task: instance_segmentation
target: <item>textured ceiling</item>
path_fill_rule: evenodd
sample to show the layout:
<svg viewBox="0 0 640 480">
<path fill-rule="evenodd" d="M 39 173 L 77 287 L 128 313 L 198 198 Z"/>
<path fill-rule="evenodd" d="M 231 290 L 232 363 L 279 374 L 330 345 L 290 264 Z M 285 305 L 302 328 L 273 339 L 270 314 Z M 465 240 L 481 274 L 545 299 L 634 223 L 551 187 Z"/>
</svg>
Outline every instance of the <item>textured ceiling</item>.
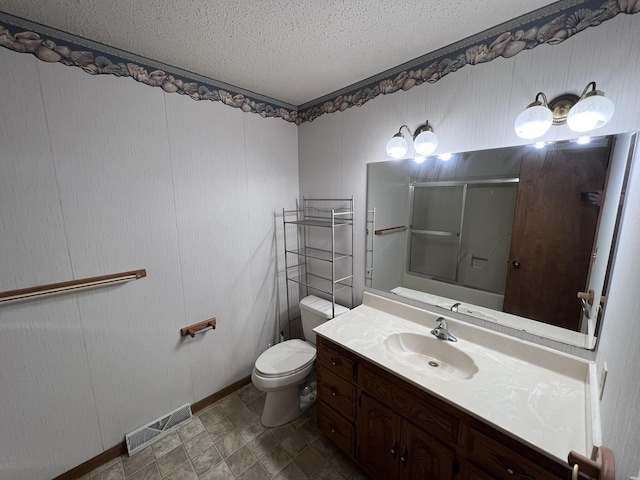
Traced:
<svg viewBox="0 0 640 480">
<path fill-rule="evenodd" d="M 554 2 L 546 0 L 414 0 L 379 2 L 356 0 L 217 0 L 107 0 L 0 0 L 1 11 L 208 77 L 294 105 L 301 105 L 489 28 Z"/>
</svg>

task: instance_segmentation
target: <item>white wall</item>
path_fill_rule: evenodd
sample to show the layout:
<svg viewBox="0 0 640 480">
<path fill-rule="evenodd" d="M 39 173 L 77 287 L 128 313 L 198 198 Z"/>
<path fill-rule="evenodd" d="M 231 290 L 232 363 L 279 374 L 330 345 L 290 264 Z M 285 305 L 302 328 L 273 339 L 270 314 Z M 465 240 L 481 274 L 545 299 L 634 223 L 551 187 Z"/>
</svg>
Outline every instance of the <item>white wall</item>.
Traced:
<svg viewBox="0 0 640 480">
<path fill-rule="evenodd" d="M 380 97 L 360 107 L 324 116 L 299 127 L 300 177 L 300 194 L 309 196 L 354 195 L 356 208 L 356 246 L 361 245 L 355 260 L 357 293 L 360 298 L 364 282 L 364 243 L 366 200 L 366 163 L 386 160 L 385 145 L 401 124 L 406 123 L 413 129 L 428 119 L 439 138 L 440 144 L 436 153 L 468 151 L 525 143 L 513 132 L 513 123 L 516 117 L 533 99 L 537 92 L 544 91 L 549 99 L 567 92 L 580 93 L 589 81 L 594 81 L 616 103 L 616 112 L 612 121 L 597 133 L 606 134 L 640 130 L 640 35 L 640 15 L 620 15 L 595 28 L 591 28 L 556 46 L 541 46 L 508 59 L 498 59 L 486 64 L 465 67 L 434 84 L 424 84 L 408 91 Z M 610 371 L 602 404 L 604 443 L 616 452 L 618 478 L 625 478 L 638 472 L 640 444 L 640 418 L 635 414 L 640 396 L 640 374 L 636 373 L 640 360 L 640 349 L 636 346 L 640 335 L 640 298 L 637 293 L 640 288 L 640 215 L 636 206 L 640 203 L 640 165 L 631 178 L 620 248 L 621 260 L 617 262 L 612 276 L 611 291 L 597 355 L 597 363 L 607 361 Z M 556 140 L 576 137 L 567 127 L 553 127 L 543 139 Z"/>
<path fill-rule="evenodd" d="M 217 103 L 197 101 L 114 76 L 93 77 L 76 68 L 40 62 L 34 56 L 15 53 L 4 48 L 0 52 L 0 200 L 0 291 L 143 268 L 147 268 L 147 278 L 117 286 L 0 307 L 0 479 L 51 479 L 123 441 L 126 433 L 185 403 L 198 401 L 249 374 L 255 358 L 273 338 L 277 314 L 276 256 L 274 211 L 295 207 L 298 189 L 297 127 L 278 119 L 264 119 Z M 181 340 L 179 328 L 217 316 L 218 328 L 194 339 Z"/>
</svg>

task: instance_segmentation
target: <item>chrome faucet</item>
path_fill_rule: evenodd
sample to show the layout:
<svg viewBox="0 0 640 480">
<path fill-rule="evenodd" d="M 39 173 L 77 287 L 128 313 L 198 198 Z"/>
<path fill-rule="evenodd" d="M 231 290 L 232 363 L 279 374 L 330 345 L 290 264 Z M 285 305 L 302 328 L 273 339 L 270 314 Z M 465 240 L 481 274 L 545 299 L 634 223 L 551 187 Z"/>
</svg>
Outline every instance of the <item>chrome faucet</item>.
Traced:
<svg viewBox="0 0 640 480">
<path fill-rule="evenodd" d="M 444 317 L 439 317 L 436 321 L 436 328 L 429 332 L 440 339 L 455 342 L 457 341 L 457 338 L 448 331 L 446 321 Z"/>
<path fill-rule="evenodd" d="M 458 312 L 458 308 L 461 304 L 459 301 L 451 306 L 450 311 L 454 312 Z"/>
</svg>

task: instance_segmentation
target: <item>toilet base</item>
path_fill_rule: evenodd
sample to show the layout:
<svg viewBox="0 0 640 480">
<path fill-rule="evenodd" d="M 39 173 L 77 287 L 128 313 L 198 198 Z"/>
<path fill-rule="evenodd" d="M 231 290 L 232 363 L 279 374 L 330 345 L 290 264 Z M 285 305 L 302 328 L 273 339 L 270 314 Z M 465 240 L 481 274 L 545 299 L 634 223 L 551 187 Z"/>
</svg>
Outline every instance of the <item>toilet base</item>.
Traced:
<svg viewBox="0 0 640 480">
<path fill-rule="evenodd" d="M 261 419 L 262 425 L 266 427 L 275 427 L 283 425 L 292 421 L 301 415 L 313 405 L 313 403 L 308 404 L 303 410 L 300 406 L 300 385 L 294 385 L 280 390 L 267 392 L 265 398 L 265 402 Z"/>
</svg>

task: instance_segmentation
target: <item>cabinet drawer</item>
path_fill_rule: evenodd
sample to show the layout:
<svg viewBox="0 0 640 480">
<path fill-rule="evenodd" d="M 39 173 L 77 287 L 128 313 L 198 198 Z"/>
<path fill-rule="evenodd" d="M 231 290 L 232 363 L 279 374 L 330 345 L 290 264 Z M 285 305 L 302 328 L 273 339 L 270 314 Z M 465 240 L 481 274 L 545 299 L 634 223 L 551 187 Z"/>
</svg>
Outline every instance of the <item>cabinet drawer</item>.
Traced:
<svg viewBox="0 0 640 480">
<path fill-rule="evenodd" d="M 353 384 L 338 376 L 333 374 L 323 365 L 318 368 L 318 395 L 320 400 L 323 401 L 334 410 L 343 415 L 348 419 L 353 421 L 355 419 L 356 401 L 356 388 Z"/>
<path fill-rule="evenodd" d="M 355 362 L 345 354 L 335 349 L 329 347 L 320 339 L 318 352 L 317 365 L 325 367 L 329 371 L 351 382 L 355 380 Z"/>
<path fill-rule="evenodd" d="M 485 471 L 499 479 L 553 480 L 560 478 L 567 478 L 566 474 L 561 477 L 548 471 L 541 467 L 534 461 L 529 459 L 524 456 L 517 453 L 501 443 L 486 435 L 479 432 L 472 428 L 468 428 L 466 446 L 472 449 L 472 456 L 475 463 Z"/>
<path fill-rule="evenodd" d="M 481 470 L 470 463 L 465 463 L 462 468 L 462 480 L 496 480 L 494 477 Z"/>
<path fill-rule="evenodd" d="M 320 400 L 317 404 L 317 412 L 318 426 L 321 431 L 340 448 L 346 453 L 352 457 L 354 453 L 354 425 L 343 417 L 334 411 Z"/>
<path fill-rule="evenodd" d="M 433 436 L 451 444 L 457 444 L 459 425 L 458 418 L 453 415 L 450 409 L 445 409 L 424 400 L 417 389 L 413 390 L 403 386 L 391 376 L 378 374 L 367 367 L 359 368 L 359 385 L 373 396 L 402 416 L 409 419 Z"/>
</svg>

